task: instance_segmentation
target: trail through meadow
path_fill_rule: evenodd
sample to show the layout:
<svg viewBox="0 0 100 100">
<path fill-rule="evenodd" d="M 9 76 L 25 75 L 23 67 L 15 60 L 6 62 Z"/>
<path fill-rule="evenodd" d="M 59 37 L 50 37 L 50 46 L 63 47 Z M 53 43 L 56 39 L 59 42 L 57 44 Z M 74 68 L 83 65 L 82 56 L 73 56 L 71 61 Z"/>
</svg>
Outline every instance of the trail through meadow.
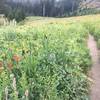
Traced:
<svg viewBox="0 0 100 100">
<path fill-rule="evenodd" d="M 97 47 L 96 42 L 93 37 L 94 36 L 89 35 L 88 44 L 88 48 L 90 49 L 90 53 L 92 58 L 92 64 L 93 62 L 92 67 L 90 74 L 91 72 L 92 81 L 93 79 L 93 84 L 91 86 L 90 100 L 100 100 L 100 67 L 99 54 L 98 56 L 99 52 L 99 51 Z"/>
</svg>

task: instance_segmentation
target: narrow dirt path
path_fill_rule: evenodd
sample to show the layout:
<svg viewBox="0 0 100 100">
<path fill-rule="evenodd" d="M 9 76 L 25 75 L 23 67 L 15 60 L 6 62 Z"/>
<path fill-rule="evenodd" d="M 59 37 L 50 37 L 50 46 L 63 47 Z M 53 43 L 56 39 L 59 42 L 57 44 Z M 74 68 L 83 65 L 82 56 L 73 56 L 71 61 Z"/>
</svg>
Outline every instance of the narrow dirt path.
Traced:
<svg viewBox="0 0 100 100">
<path fill-rule="evenodd" d="M 93 37 L 94 36 L 89 35 L 88 44 L 88 48 L 90 49 L 90 53 L 92 58 L 93 65 L 92 66 L 91 72 L 90 72 L 92 76 L 91 76 L 93 80 L 93 83 L 91 87 L 90 100 L 100 100 L 100 67 L 99 58 L 98 53 L 99 55 L 99 50 L 97 48 L 96 42 Z"/>
</svg>

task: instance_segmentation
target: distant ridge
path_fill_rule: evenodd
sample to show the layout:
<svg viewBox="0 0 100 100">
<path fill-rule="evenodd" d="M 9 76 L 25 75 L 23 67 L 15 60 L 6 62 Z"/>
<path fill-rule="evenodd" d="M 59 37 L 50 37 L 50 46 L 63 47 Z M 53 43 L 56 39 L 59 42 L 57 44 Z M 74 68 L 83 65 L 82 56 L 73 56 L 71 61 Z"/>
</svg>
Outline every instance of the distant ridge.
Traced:
<svg viewBox="0 0 100 100">
<path fill-rule="evenodd" d="M 83 2 L 83 6 L 89 8 L 93 8 L 100 9 L 100 0 L 85 0 L 87 1 Z"/>
</svg>

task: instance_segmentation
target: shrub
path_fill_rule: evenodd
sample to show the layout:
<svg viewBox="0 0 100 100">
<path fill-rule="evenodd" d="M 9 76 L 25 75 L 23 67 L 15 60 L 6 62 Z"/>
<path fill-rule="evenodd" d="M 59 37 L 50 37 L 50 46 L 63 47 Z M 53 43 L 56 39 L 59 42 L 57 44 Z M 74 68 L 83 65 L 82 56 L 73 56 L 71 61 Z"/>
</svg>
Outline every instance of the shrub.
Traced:
<svg viewBox="0 0 100 100">
<path fill-rule="evenodd" d="M 14 15 L 16 16 L 14 17 L 17 22 L 19 22 L 25 19 L 25 14 L 23 10 L 19 9 L 16 10 Z"/>
<path fill-rule="evenodd" d="M 14 19 L 18 22 L 19 22 L 25 19 L 25 14 L 23 10 L 19 8 L 15 9 L 10 9 L 5 12 L 5 16 L 7 17 L 9 21 Z"/>
</svg>

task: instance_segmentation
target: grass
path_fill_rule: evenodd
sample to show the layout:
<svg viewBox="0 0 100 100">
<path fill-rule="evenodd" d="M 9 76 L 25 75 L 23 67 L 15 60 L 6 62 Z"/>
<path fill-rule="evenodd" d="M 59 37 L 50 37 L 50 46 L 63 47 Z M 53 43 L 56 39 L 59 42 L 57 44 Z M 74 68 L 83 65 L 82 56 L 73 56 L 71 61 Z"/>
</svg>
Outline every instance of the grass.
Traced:
<svg viewBox="0 0 100 100">
<path fill-rule="evenodd" d="M 88 35 L 91 31 L 91 33 L 96 33 L 93 35 L 99 37 L 97 35 L 99 32 L 99 26 L 100 18 L 99 20 L 100 15 L 91 15 L 87 16 L 83 16 L 67 18 L 51 18 L 31 17 L 27 18 L 24 22 L 20 23 L 16 26 L 2 26 L 0 29 L 0 91 L 0 99 L 4 99 L 7 98 L 11 100 L 23 100 L 21 99 L 28 100 L 88 100 L 89 98 L 89 94 L 88 96 L 89 90 L 89 82 L 88 77 L 87 75 L 91 65 L 91 59 L 89 51 L 87 47 L 87 41 Z"/>
<path fill-rule="evenodd" d="M 4 19 L 2 18 L 0 18 L 0 26 L 4 24 Z"/>
</svg>

